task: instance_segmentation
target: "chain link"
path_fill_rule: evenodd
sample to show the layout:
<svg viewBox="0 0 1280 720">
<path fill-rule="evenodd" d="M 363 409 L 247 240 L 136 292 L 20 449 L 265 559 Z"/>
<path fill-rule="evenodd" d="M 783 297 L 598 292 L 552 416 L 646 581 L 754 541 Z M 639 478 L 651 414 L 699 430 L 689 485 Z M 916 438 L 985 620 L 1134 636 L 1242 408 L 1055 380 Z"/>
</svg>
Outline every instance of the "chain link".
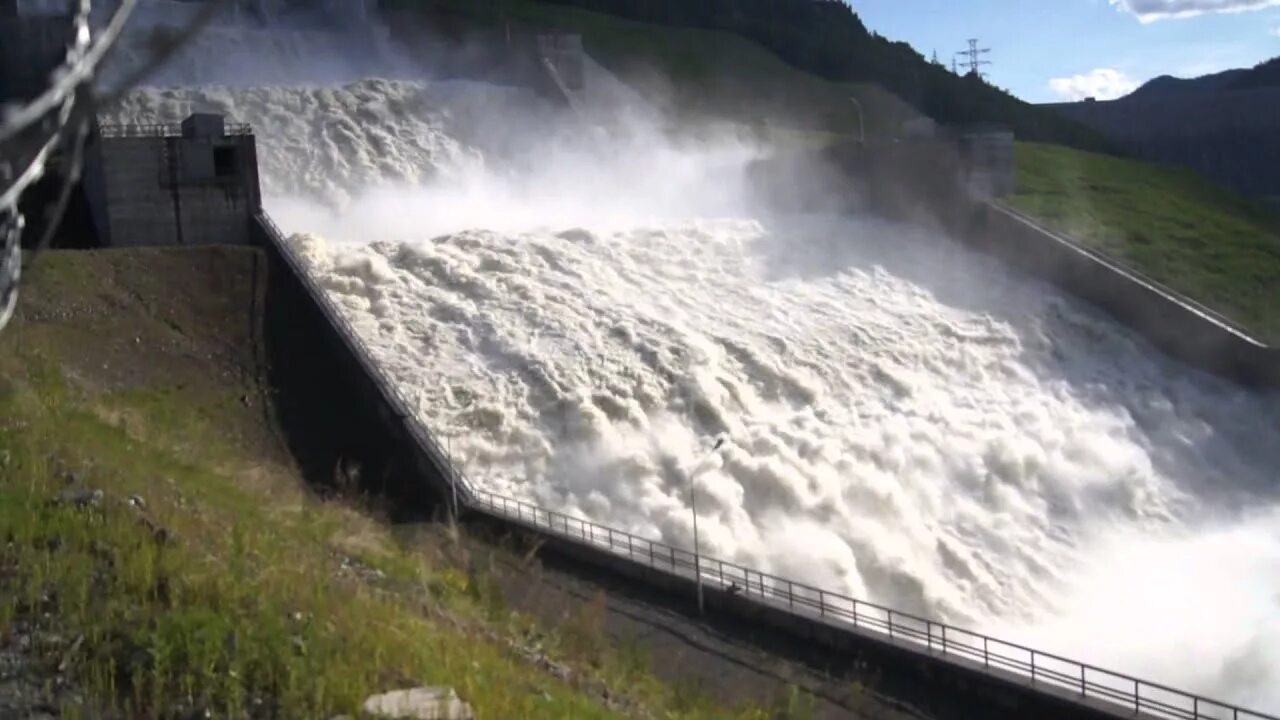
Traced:
<svg viewBox="0 0 1280 720">
<path fill-rule="evenodd" d="M 62 151 L 64 182 L 48 228 L 33 250 L 38 251 L 47 244 L 63 214 L 78 176 L 93 106 L 92 82 L 100 63 L 119 36 L 137 0 L 123 0 L 99 36 L 93 40 L 89 24 L 91 0 L 77 0 L 74 14 L 70 20 L 70 37 L 64 62 L 51 73 L 49 87 L 33 99 L 0 113 L 0 270 L 0 331 L 6 327 L 15 312 L 23 264 L 21 241 L 26 224 L 19 206 L 22 195 L 44 176 L 56 153 Z"/>
</svg>

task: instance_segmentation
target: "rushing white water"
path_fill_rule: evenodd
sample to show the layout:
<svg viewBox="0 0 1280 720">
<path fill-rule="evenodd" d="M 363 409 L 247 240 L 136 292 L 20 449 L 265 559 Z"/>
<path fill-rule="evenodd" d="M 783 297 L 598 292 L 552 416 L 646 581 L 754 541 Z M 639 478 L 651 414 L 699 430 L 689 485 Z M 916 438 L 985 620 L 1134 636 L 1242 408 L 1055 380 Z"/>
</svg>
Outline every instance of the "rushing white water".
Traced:
<svg viewBox="0 0 1280 720">
<path fill-rule="evenodd" d="M 773 216 L 748 207 L 741 168 L 758 150 L 730 135 L 672 142 L 641 119 L 622 123 L 606 141 L 519 90 L 467 83 L 366 80 L 349 84 L 155 90 L 132 92 L 114 119 L 177 120 L 193 109 L 217 110 L 256 127 L 267 206 L 294 237 L 311 270 L 475 483 L 675 544 L 692 546 L 689 488 L 696 488 L 704 552 L 906 609 L 943 617 L 1109 667 L 1270 710 L 1280 710 L 1280 404 L 1157 358 L 1128 332 L 1061 294 L 921 230 L 843 216 Z"/>
</svg>

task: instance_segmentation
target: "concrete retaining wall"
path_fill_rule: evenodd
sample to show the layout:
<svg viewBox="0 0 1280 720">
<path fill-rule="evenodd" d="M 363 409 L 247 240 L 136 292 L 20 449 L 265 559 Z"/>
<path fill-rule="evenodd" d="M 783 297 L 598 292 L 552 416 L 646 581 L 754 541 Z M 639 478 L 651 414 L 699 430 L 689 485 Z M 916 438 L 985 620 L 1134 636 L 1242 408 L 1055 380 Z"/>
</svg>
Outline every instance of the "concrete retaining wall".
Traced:
<svg viewBox="0 0 1280 720">
<path fill-rule="evenodd" d="M 101 195 L 91 195 L 91 200 L 106 204 L 94 211 L 105 222 L 99 233 L 104 245 L 115 246 L 227 244 L 249 244 L 251 237 L 251 216 L 258 205 L 255 148 L 252 136 L 195 137 L 112 137 L 96 139 L 97 145 L 87 158 L 86 183 Z"/>
<path fill-rule="evenodd" d="M 433 512 L 447 497 L 449 464 L 421 441 L 415 421 L 354 337 L 348 332 L 319 289 L 288 252 L 273 227 L 255 216 L 253 223 L 254 242 L 263 247 L 269 262 L 270 280 L 266 309 L 266 333 L 271 379 L 286 440 L 310 482 L 321 487 L 353 483 L 347 490 L 376 493 L 394 499 L 396 510 L 416 518 Z"/>
<path fill-rule="evenodd" d="M 964 227 L 955 227 L 956 235 L 973 247 L 996 256 L 1020 270 L 1049 281 L 1100 308 L 1134 330 L 1170 357 L 1251 387 L 1280 387 L 1280 349 L 1267 347 L 1204 308 L 1118 266 L 1106 259 L 996 204 L 977 204 Z"/>
</svg>

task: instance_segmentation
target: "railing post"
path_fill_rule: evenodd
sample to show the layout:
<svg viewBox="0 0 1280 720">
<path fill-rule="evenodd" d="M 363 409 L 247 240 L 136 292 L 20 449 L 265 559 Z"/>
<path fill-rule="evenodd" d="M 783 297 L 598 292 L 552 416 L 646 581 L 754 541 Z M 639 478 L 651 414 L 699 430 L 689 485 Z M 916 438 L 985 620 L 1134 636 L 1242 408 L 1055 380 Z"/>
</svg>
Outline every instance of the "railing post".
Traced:
<svg viewBox="0 0 1280 720">
<path fill-rule="evenodd" d="M 825 595 L 823 591 L 819 590 L 820 617 L 825 617 Z"/>
<path fill-rule="evenodd" d="M 1198 709 L 1199 699 L 1198 695 L 1193 698 L 1193 720 L 1198 720 L 1199 716 Z"/>
<path fill-rule="evenodd" d="M 1086 667 L 1082 664 L 1080 668 L 1081 682 L 1081 689 L 1082 697 L 1087 697 Z"/>
<path fill-rule="evenodd" d="M 858 609 L 858 600 L 854 598 L 853 603 L 853 623 L 856 628 L 859 624 Z"/>
<path fill-rule="evenodd" d="M 890 608 L 887 613 L 888 630 L 891 641 L 893 638 L 893 634 L 894 630 L 893 623 L 893 612 Z"/>
<path fill-rule="evenodd" d="M 926 620 L 927 648 L 930 652 L 932 649 L 932 622 Z"/>
<path fill-rule="evenodd" d="M 608 530 L 608 536 L 609 548 L 611 552 L 614 550 L 614 542 L 613 531 L 611 527 Z"/>
<path fill-rule="evenodd" d="M 947 625 L 943 624 L 941 627 L 941 631 L 942 651 L 944 655 L 948 654 L 947 633 Z"/>
<path fill-rule="evenodd" d="M 788 606 L 790 610 L 794 610 L 794 587 L 792 582 L 788 580 L 787 590 L 788 602 Z"/>
<path fill-rule="evenodd" d="M 628 555 L 629 559 L 633 559 L 634 557 L 633 537 L 629 532 L 627 536 L 628 544 Z"/>
<path fill-rule="evenodd" d="M 1140 701 L 1139 697 L 1140 689 L 1139 682 L 1136 678 L 1134 681 L 1134 710 L 1135 714 L 1139 712 L 1140 706 Z"/>
<path fill-rule="evenodd" d="M 1036 653 L 1033 649 L 1030 653 L 1031 675 L 1031 679 L 1033 687 L 1035 685 L 1036 677 Z"/>
<path fill-rule="evenodd" d="M 984 654 L 984 667 L 989 668 L 989 660 L 988 641 L 988 637 L 984 636 L 983 638 Z"/>
</svg>

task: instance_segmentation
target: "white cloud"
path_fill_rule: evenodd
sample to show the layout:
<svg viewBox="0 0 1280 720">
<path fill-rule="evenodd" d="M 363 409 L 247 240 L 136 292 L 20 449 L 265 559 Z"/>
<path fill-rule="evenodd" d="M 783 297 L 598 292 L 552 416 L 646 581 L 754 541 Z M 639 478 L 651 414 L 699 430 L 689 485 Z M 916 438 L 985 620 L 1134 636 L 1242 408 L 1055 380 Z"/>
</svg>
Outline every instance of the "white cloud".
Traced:
<svg viewBox="0 0 1280 720">
<path fill-rule="evenodd" d="M 1066 99 L 1076 101 L 1091 97 L 1101 100 L 1109 100 L 1128 94 L 1137 88 L 1139 83 L 1118 70 L 1110 68 L 1098 68 L 1089 72 L 1061 78 L 1054 78 L 1049 81 L 1050 88 L 1057 94 Z"/>
<path fill-rule="evenodd" d="M 1260 10 L 1267 7 L 1280 6 L 1280 0 L 1109 0 L 1110 4 L 1137 17 L 1140 22 L 1147 23 L 1169 18 L 1186 18 L 1208 13 L 1233 13 Z"/>
<path fill-rule="evenodd" d="M 1276 37 L 1280 37 L 1280 23 L 1270 29 L 1270 34 Z"/>
</svg>

